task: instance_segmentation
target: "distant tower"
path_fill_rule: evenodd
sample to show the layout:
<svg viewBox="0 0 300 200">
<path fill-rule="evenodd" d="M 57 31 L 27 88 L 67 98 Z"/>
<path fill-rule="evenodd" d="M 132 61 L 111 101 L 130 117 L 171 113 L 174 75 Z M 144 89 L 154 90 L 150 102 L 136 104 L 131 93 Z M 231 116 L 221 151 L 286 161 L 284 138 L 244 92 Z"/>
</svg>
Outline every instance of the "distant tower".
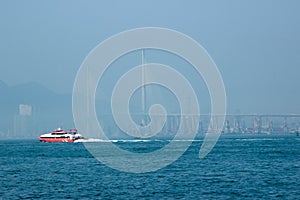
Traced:
<svg viewBox="0 0 300 200">
<path fill-rule="evenodd" d="M 14 121 L 14 138 L 27 138 L 31 136 L 32 136 L 33 133 L 29 132 L 32 130 L 32 106 L 30 105 L 23 104 L 19 104 L 18 115 L 15 116 Z"/>
<path fill-rule="evenodd" d="M 288 133 L 288 128 L 287 117 L 285 117 L 283 123 L 283 131 L 284 133 Z"/>
<path fill-rule="evenodd" d="M 244 133 L 245 133 L 246 129 L 247 129 L 245 120 L 243 118 L 242 123 L 241 132 Z"/>
<path fill-rule="evenodd" d="M 231 132 L 230 128 L 230 124 L 229 120 L 226 120 L 225 125 L 225 133 L 230 133 Z"/>
<path fill-rule="evenodd" d="M 22 116 L 31 116 L 32 114 L 32 106 L 23 104 L 20 104 L 19 107 L 19 115 Z"/>
<path fill-rule="evenodd" d="M 270 121 L 269 124 L 269 133 L 273 133 L 274 130 L 273 125 L 273 121 Z"/>
<path fill-rule="evenodd" d="M 234 128 L 233 132 L 238 133 L 242 132 L 241 131 L 240 128 L 240 123 L 239 118 L 236 117 L 234 120 Z"/>
<path fill-rule="evenodd" d="M 254 128 L 253 126 L 254 130 L 254 133 L 261 133 L 262 129 L 262 118 L 263 117 L 259 116 L 255 118 L 254 121 Z"/>
</svg>

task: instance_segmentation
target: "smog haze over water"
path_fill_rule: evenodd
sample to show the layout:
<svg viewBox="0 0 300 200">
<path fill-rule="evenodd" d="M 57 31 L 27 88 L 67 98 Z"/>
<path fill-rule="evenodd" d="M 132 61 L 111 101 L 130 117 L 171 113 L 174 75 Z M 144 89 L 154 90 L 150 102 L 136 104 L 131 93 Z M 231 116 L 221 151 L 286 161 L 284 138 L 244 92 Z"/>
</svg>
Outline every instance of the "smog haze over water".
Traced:
<svg viewBox="0 0 300 200">
<path fill-rule="evenodd" d="M 136 1 L 109 1 L 105 2 L 91 1 L 49 1 L 43 2 L 29 0 L 31 1 L 0 1 L 0 20 L 1 24 L 0 45 L 1 62 L 0 67 L 0 80 L 10 86 L 32 82 L 47 88 L 59 94 L 71 94 L 74 81 L 77 71 L 85 57 L 96 45 L 110 36 L 123 31 L 134 28 L 152 26 L 170 28 L 185 33 L 194 39 L 204 47 L 215 61 L 221 73 L 226 87 L 228 102 L 228 112 L 233 113 L 239 111 L 243 113 L 299 113 L 299 94 L 298 90 L 300 69 L 298 56 L 300 51 L 300 15 L 298 11 L 299 1 L 238 1 L 233 0 L 224 2 L 214 1 L 192 1 L 188 2 L 172 1 L 150 1 L 146 2 Z M 50 99 L 42 99 L 46 102 Z"/>
</svg>

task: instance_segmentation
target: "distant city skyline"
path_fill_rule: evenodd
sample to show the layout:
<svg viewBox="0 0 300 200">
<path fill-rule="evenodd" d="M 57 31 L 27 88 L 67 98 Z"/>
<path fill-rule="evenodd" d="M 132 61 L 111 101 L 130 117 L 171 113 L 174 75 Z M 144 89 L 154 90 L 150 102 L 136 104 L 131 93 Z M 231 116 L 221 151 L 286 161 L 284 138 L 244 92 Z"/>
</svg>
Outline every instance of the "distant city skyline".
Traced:
<svg viewBox="0 0 300 200">
<path fill-rule="evenodd" d="M 32 82 L 40 84 L 58 93 L 71 94 L 76 73 L 87 54 L 100 42 L 121 31 L 139 27 L 153 26 L 169 28 L 185 33 L 197 41 L 206 49 L 218 66 L 224 81 L 227 93 L 228 113 L 264 113 L 268 114 L 287 113 L 300 113 L 299 101 L 300 97 L 299 86 L 300 63 L 299 59 L 300 45 L 300 14 L 298 10 L 300 2 L 296 1 L 252 1 L 239 1 L 235 0 L 223 2 L 215 1 L 191 1 L 187 2 L 173 1 L 160 1 L 142 2 L 138 1 L 124 2 L 106 2 L 62 1 L 55 0 L 46 2 L 34 1 L 0 1 L 0 21 L 1 25 L 0 42 L 0 55 L 1 59 L 0 68 L 0 79 L 10 86 Z"/>
</svg>

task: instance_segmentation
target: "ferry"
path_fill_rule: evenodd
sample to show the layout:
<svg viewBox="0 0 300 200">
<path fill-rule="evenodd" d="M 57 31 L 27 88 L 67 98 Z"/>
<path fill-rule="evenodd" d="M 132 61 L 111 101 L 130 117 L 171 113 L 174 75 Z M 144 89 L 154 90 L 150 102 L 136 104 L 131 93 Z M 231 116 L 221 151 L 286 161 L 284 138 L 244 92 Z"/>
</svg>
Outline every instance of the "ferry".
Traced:
<svg viewBox="0 0 300 200">
<path fill-rule="evenodd" d="M 43 134 L 39 136 L 39 140 L 42 142 L 74 142 L 78 140 L 84 139 L 84 138 L 80 133 L 79 135 L 78 130 L 74 129 L 67 130 L 63 130 L 60 128 L 57 129 L 49 133 Z"/>
</svg>

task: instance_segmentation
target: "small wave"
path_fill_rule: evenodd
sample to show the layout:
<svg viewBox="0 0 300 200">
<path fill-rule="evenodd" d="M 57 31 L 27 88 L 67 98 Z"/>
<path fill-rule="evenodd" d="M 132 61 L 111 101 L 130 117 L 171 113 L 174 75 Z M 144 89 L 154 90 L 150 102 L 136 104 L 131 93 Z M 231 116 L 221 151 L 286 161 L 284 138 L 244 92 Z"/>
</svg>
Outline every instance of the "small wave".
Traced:
<svg viewBox="0 0 300 200">
<path fill-rule="evenodd" d="M 116 142 L 151 142 L 156 140 L 144 140 L 140 139 L 137 139 L 133 140 L 116 140 Z"/>
<path fill-rule="evenodd" d="M 110 142 L 114 143 L 121 142 L 148 142 L 159 141 L 157 140 L 133 140 L 115 139 L 109 140 L 97 139 L 92 138 L 88 139 L 81 139 L 74 141 L 78 143 L 83 142 L 83 143 L 86 142 Z"/>
<path fill-rule="evenodd" d="M 281 138 L 239 138 L 234 140 L 241 141 L 269 141 L 280 140 L 284 140 Z"/>
<path fill-rule="evenodd" d="M 182 139 L 179 139 L 175 140 L 168 140 L 169 142 L 173 141 L 178 142 L 200 142 L 204 140 L 200 140 L 196 139 L 194 140 Z"/>
<path fill-rule="evenodd" d="M 133 142 L 169 142 L 173 141 L 178 142 L 189 142 L 200 141 L 204 141 L 202 140 L 188 140 L 184 139 L 170 140 L 162 140 L 156 139 L 152 140 L 140 139 L 132 139 L 134 140 L 128 139 L 115 139 L 109 140 L 97 139 L 92 138 L 88 139 L 81 139 L 74 141 L 77 143 L 94 142 L 110 142 L 115 143 L 122 142 L 126 143 Z"/>
<path fill-rule="evenodd" d="M 79 139 L 74 141 L 75 143 L 79 143 L 92 142 L 113 142 L 110 140 L 96 139 L 91 138 L 89 139 Z"/>
</svg>

